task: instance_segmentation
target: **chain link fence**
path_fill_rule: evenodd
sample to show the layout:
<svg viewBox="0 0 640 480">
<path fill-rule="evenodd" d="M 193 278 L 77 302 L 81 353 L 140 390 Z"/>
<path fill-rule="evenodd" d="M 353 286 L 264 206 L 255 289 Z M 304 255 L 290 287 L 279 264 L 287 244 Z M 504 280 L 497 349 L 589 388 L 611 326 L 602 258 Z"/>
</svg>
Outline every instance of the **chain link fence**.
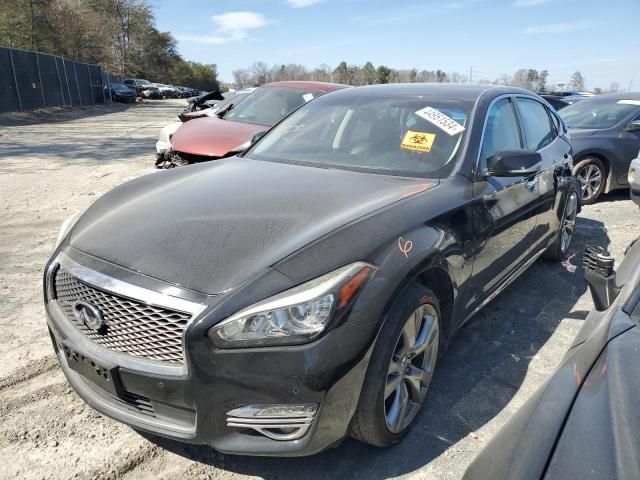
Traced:
<svg viewBox="0 0 640 480">
<path fill-rule="evenodd" d="M 104 87 L 123 80 L 103 71 L 101 66 L 76 62 L 57 56 L 30 51 L 0 47 L 0 112 L 25 111 L 48 107 L 64 107 L 86 106 L 111 103 L 111 97 Z"/>
</svg>

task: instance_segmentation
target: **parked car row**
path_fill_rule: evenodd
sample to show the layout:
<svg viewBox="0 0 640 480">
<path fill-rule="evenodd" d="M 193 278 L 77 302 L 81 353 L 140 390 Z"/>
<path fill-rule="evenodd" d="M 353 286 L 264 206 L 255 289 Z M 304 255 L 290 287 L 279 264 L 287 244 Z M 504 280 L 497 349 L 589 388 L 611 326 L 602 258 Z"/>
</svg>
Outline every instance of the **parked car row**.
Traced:
<svg viewBox="0 0 640 480">
<path fill-rule="evenodd" d="M 206 92 L 195 89 L 157 83 L 153 83 L 145 79 L 126 79 L 121 83 L 110 83 L 104 87 L 105 95 L 111 96 L 112 101 L 123 102 L 128 102 L 135 101 L 136 97 L 147 99 L 176 98 L 188 98 L 201 95 Z M 128 92 L 133 92 L 133 101 L 130 93 Z"/>
<path fill-rule="evenodd" d="M 280 82 L 259 88 L 211 116 L 185 121 L 169 140 L 174 156 L 197 164 L 137 178 L 107 193 L 81 214 L 66 222 L 45 273 L 45 302 L 49 328 L 62 370 L 77 393 L 97 410 L 136 429 L 237 454 L 299 456 L 319 452 L 350 436 L 377 447 L 395 444 L 407 434 L 426 399 L 437 363 L 455 337 L 455 332 L 542 256 L 558 262 L 569 252 L 583 189 L 572 172 L 570 140 L 558 113 L 537 95 L 517 88 L 442 84 L 383 85 L 347 88 L 343 85 L 308 82 Z"/>
</svg>

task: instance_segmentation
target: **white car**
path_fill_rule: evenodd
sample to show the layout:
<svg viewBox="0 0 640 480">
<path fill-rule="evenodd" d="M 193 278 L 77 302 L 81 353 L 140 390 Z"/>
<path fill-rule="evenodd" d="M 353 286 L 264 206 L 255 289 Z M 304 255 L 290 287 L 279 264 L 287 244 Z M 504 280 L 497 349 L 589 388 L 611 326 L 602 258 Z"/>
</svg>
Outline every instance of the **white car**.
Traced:
<svg viewBox="0 0 640 480">
<path fill-rule="evenodd" d="M 628 179 L 630 188 L 630 194 L 631 198 L 634 202 L 640 206 L 640 151 L 638 155 L 631 163 L 628 175 Z"/>
<path fill-rule="evenodd" d="M 226 108 L 231 104 L 235 105 L 243 99 L 256 88 L 251 88 L 233 93 L 236 95 L 228 97 L 211 107 L 206 109 L 192 112 L 184 113 L 177 117 L 175 121 L 162 128 L 160 132 L 158 141 L 156 143 L 156 164 L 164 159 L 165 153 L 171 148 L 171 138 L 176 131 L 185 121 L 206 116 L 214 116 L 218 112 Z"/>
</svg>

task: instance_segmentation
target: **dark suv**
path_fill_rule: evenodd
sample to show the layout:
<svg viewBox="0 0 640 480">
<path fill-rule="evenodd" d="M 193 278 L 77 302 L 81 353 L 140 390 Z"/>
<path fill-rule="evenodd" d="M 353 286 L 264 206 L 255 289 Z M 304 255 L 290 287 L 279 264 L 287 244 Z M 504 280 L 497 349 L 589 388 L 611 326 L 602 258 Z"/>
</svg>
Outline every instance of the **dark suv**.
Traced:
<svg viewBox="0 0 640 480">
<path fill-rule="evenodd" d="M 559 113 L 569 129 L 574 159 L 574 172 L 583 187 L 583 204 L 594 203 L 600 195 L 619 188 L 628 188 L 629 184 L 627 177 L 631 160 L 635 158 L 640 148 L 640 93 L 626 92 L 589 97 L 562 109 Z"/>
</svg>

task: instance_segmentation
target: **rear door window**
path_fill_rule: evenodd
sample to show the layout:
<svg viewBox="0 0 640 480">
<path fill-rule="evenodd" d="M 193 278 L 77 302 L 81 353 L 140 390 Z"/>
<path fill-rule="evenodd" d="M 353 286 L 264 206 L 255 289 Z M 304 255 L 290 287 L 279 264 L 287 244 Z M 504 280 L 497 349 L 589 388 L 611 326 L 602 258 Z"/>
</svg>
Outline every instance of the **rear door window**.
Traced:
<svg viewBox="0 0 640 480">
<path fill-rule="evenodd" d="M 518 97 L 516 101 L 521 115 L 526 141 L 526 146 L 528 150 L 537 151 L 549 145 L 556 137 L 555 128 L 547 111 L 543 104 L 533 99 Z"/>
</svg>

